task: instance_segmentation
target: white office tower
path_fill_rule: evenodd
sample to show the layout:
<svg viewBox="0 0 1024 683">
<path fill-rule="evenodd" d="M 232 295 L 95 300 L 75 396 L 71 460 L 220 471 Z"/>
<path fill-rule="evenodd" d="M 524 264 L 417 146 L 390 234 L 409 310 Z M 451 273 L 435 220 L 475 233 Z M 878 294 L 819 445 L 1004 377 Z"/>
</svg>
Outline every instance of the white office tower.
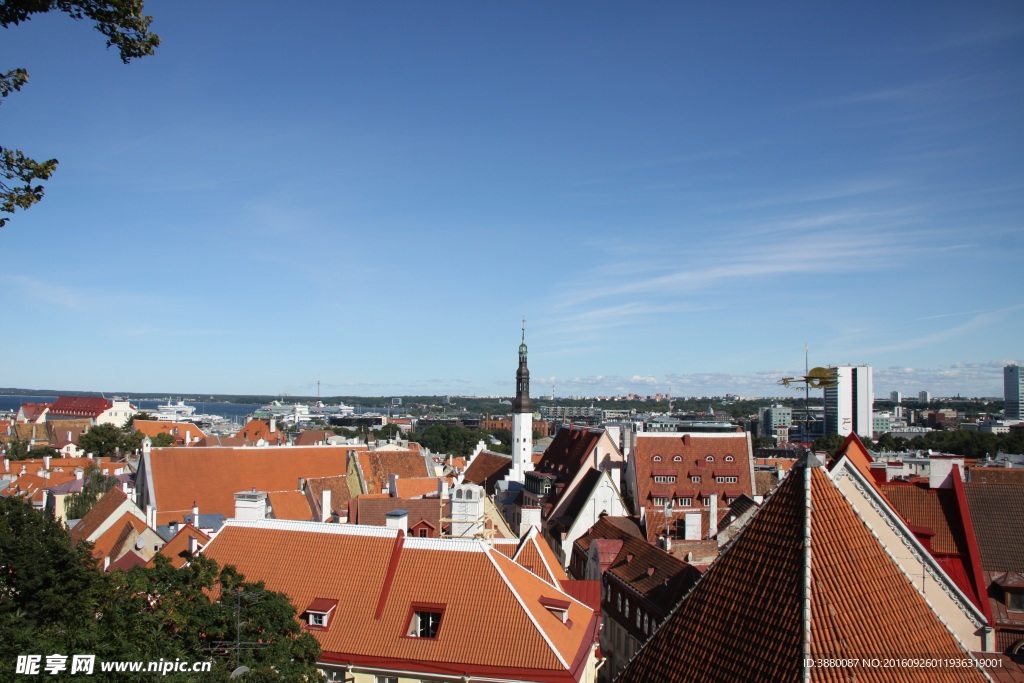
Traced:
<svg viewBox="0 0 1024 683">
<path fill-rule="evenodd" d="M 825 434 L 836 434 L 845 437 L 852 433 L 869 438 L 873 438 L 873 375 L 871 367 L 864 365 L 856 366 L 841 366 L 837 368 L 837 386 L 824 389 L 825 397 Z"/>
<path fill-rule="evenodd" d="M 519 364 L 516 376 L 516 395 L 512 405 L 513 410 L 512 425 L 512 467 L 507 479 L 523 484 L 525 477 L 525 472 L 532 471 L 533 432 L 532 425 L 533 411 L 529 393 L 529 371 L 527 365 L 527 347 L 525 343 L 525 324 L 523 330 L 522 342 L 519 348 Z"/>
<path fill-rule="evenodd" d="M 920 391 L 918 397 L 918 402 L 928 404 L 931 400 L 931 396 L 930 392 L 926 391 Z"/>
<path fill-rule="evenodd" d="M 897 405 L 901 404 L 902 396 L 901 391 L 891 391 L 890 394 L 890 401 Z"/>
<path fill-rule="evenodd" d="M 1004 411 L 1006 419 L 1022 419 L 1021 407 L 1022 399 L 1024 399 L 1024 383 L 1022 383 L 1021 369 L 1017 364 L 1004 366 Z"/>
</svg>

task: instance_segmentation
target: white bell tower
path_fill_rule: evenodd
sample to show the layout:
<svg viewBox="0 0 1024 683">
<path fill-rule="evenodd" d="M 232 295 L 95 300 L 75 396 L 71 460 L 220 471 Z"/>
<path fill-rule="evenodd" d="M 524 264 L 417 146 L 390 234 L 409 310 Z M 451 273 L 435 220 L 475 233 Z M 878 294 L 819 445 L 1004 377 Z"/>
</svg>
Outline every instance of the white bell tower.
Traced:
<svg viewBox="0 0 1024 683">
<path fill-rule="evenodd" d="M 524 482 L 525 472 L 533 470 L 532 455 L 533 450 L 532 427 L 533 410 L 529 394 L 529 371 L 527 365 L 527 347 L 525 343 L 525 318 L 523 318 L 522 340 L 519 350 L 519 364 L 516 376 L 516 395 L 512 405 L 513 410 L 512 425 L 512 468 L 509 479 L 520 483 Z"/>
</svg>

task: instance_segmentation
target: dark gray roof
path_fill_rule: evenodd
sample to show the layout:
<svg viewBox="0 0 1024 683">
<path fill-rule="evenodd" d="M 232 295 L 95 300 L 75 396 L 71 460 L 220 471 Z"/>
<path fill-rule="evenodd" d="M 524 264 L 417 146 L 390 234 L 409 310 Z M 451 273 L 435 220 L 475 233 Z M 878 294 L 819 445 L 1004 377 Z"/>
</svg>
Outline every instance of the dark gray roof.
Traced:
<svg viewBox="0 0 1024 683">
<path fill-rule="evenodd" d="M 992 572 L 1013 571 L 1024 571 L 1024 484 L 1006 483 L 965 483 L 964 487 L 972 524 L 980 553 L 983 570 Z"/>
</svg>

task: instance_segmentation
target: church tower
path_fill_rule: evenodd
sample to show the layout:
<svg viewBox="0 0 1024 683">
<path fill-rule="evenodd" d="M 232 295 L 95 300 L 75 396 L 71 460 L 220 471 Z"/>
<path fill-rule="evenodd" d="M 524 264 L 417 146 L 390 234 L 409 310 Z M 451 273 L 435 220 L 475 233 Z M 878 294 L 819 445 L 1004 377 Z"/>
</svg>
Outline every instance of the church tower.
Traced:
<svg viewBox="0 0 1024 683">
<path fill-rule="evenodd" d="M 532 471 L 533 434 L 532 423 L 533 411 L 529 391 L 529 372 L 527 364 L 527 347 L 525 343 L 525 319 L 523 319 L 522 340 L 519 350 L 519 364 L 516 376 L 516 395 L 512 405 L 513 412 L 512 423 L 512 435 L 513 439 L 512 448 L 512 470 L 509 478 L 520 483 L 524 482 L 525 472 Z"/>
</svg>

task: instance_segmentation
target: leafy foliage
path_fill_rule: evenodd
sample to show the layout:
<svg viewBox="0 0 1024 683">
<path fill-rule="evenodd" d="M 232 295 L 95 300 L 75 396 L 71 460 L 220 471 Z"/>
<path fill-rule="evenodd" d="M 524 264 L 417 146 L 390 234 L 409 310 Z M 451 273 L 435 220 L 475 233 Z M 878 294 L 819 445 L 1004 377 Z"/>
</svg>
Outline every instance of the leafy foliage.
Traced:
<svg viewBox="0 0 1024 683">
<path fill-rule="evenodd" d="M 29 20 L 34 15 L 58 10 L 77 20 L 87 19 L 93 22 L 97 30 L 105 36 L 107 47 L 117 47 L 123 62 L 127 63 L 132 59 L 153 54 L 161 39 L 149 30 L 153 18 L 143 14 L 143 0 L 1 0 L 0 5 L 0 27 L 8 28 Z M 17 209 L 26 209 L 41 200 L 45 189 L 35 182 L 49 179 L 57 168 L 58 160 L 36 161 L 19 150 L 0 146 L 0 212 L 13 214 Z M 21 89 L 29 77 L 25 69 L 17 68 L 0 74 L 0 102 L 10 94 Z M 0 218 L 0 228 L 8 222 L 9 218 Z"/>
<path fill-rule="evenodd" d="M 17 439 L 13 439 L 7 443 L 4 449 L 5 457 L 11 460 L 40 459 L 46 456 L 55 457 L 59 457 L 59 453 L 55 448 L 39 446 L 30 449 L 28 442 Z"/>
<path fill-rule="evenodd" d="M 176 571 L 164 557 L 158 555 L 153 568 L 134 567 L 130 572 L 102 573 L 91 555 L 91 544 L 72 546 L 67 535 L 53 519 L 18 499 L 0 499 L 0 670 L 8 671 L 19 653 L 96 653 L 98 661 L 125 660 L 148 661 L 164 660 L 213 661 L 213 672 L 203 675 L 201 681 L 224 681 L 240 663 L 251 671 L 239 680 L 274 681 L 320 680 L 314 664 L 321 651 L 315 639 L 300 629 L 286 596 L 266 589 L 262 583 L 247 582 L 233 567 L 220 568 L 215 561 L 204 556 L 195 556 L 185 568 Z M 97 671 L 90 680 L 130 680 Z M 192 675 L 171 673 L 160 680 L 191 681 Z"/>
<path fill-rule="evenodd" d="M 119 480 L 115 477 L 103 474 L 97 465 L 91 463 L 83 473 L 83 484 L 82 491 L 78 493 L 73 493 L 65 498 L 65 518 L 70 519 L 80 519 L 84 517 L 107 491 L 119 485 Z"/>
<path fill-rule="evenodd" d="M 144 435 L 140 432 L 133 432 L 108 424 L 93 426 L 79 437 L 78 445 L 80 449 L 97 457 L 110 457 L 132 453 L 140 448 Z"/>
<path fill-rule="evenodd" d="M 174 437 L 167 433 L 160 433 L 151 439 L 151 445 L 154 447 L 168 447 L 174 445 Z"/>
<path fill-rule="evenodd" d="M 441 453 L 456 456 L 467 456 L 472 452 L 480 440 L 489 441 L 486 432 L 474 430 L 452 425 L 431 425 L 421 430 L 410 433 L 409 440 L 417 442 L 435 453 Z"/>
</svg>

